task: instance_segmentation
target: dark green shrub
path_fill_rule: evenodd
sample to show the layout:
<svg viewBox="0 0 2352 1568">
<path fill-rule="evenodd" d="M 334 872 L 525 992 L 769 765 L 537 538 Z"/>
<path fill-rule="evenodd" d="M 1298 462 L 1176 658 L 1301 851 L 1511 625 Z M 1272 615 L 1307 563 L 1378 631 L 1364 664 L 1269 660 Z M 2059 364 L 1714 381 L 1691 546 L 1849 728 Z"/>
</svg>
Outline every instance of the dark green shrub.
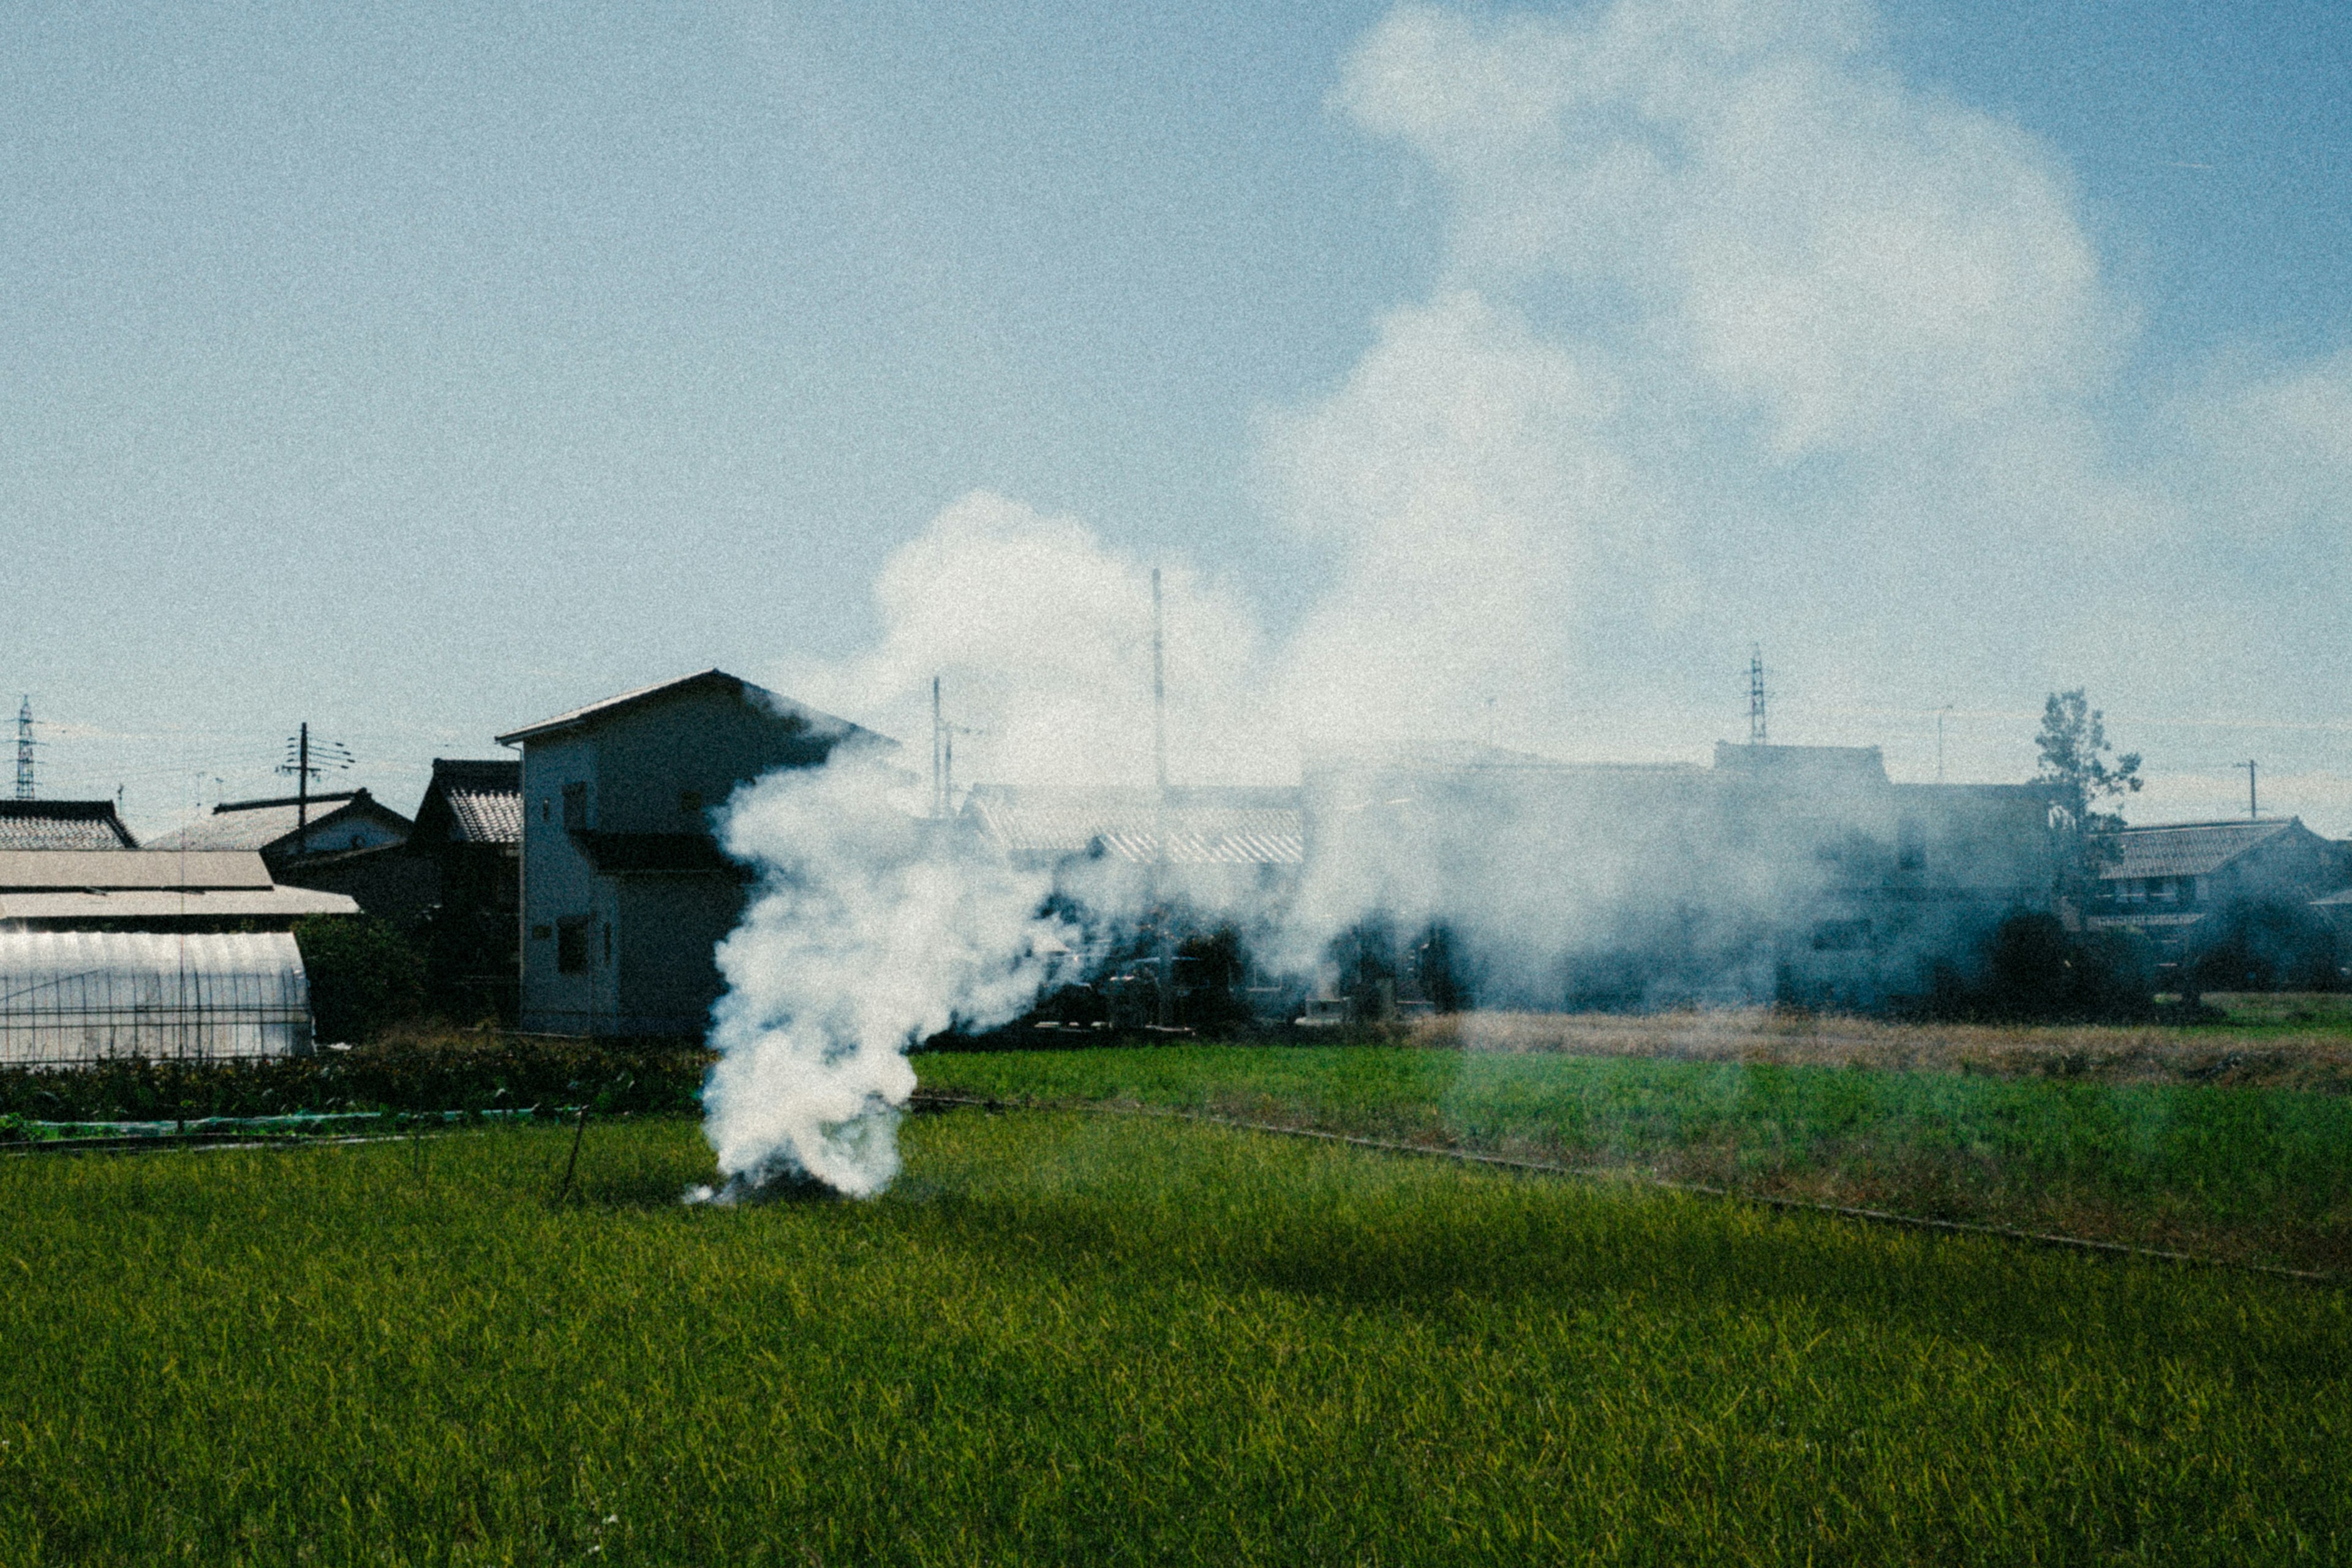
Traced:
<svg viewBox="0 0 2352 1568">
<path fill-rule="evenodd" d="M 373 917 L 311 917 L 297 921 L 292 930 L 308 973 L 316 1038 L 321 1043 L 355 1043 L 373 1038 L 393 1026 L 415 1020 L 423 1011 L 425 991 L 425 965 L 423 954 L 397 928 Z"/>
</svg>

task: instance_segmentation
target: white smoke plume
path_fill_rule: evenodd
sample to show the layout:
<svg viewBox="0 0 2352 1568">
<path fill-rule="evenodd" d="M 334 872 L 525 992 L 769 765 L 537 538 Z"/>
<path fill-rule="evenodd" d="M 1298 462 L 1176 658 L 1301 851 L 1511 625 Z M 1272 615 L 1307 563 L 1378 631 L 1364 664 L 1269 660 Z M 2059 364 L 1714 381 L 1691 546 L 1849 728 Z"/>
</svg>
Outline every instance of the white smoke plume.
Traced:
<svg viewBox="0 0 2352 1568">
<path fill-rule="evenodd" d="M 740 794 L 727 817 L 727 849 L 762 868 L 746 919 L 717 952 L 730 990 L 718 1006 L 711 1043 L 723 1054 L 705 1089 L 707 1130 L 725 1185 L 695 1195 L 727 1202 L 779 1177 L 810 1177 L 854 1196 L 877 1193 L 898 1171 L 895 1123 L 916 1083 L 906 1048 L 958 1023 L 984 1026 L 1011 1019 L 1033 999 L 1071 932 L 1039 911 L 1048 879 L 992 860 L 920 817 L 920 789 L 876 748 L 845 748 L 823 768 L 777 772 Z"/>
<path fill-rule="evenodd" d="M 1402 5 L 1339 68 L 1334 110 L 1439 182 L 1449 243 L 1425 297 L 1386 313 L 1360 361 L 1324 394 L 1265 416 L 1256 463 L 1270 518 L 1322 552 L 1327 587 L 1294 626 L 1269 629 L 1241 589 L 1190 566 L 1107 545 L 1082 522 L 983 491 L 953 503 L 889 560 L 876 587 L 883 634 L 864 657 L 765 671 L 778 688 L 902 738 L 928 732 L 929 679 L 945 674 L 962 778 L 1016 784 L 1150 781 L 1149 570 L 1167 566 L 1171 766 L 1180 782 L 1295 783 L 1302 758 L 1364 743 L 1500 744 L 1567 759 L 1701 754 L 1703 711 L 1729 715 L 1751 637 L 1807 677 L 1808 741 L 1875 743 L 1888 710 L 1929 713 L 1962 693 L 2032 711 L 2043 690 L 2086 683 L 2116 710 L 2229 710 L 2254 688 L 2315 691 L 2352 678 L 2329 619 L 2352 577 L 2352 357 L 2135 384 L 2138 311 L 2104 272 L 2063 161 L 2017 126 L 1904 81 L 1869 5 L 1807 0 L 1620 0 L 1540 17 Z M 940 867 L 866 763 L 761 784 L 737 805 L 730 843 L 770 869 L 751 917 L 727 944 L 711 1133 L 730 1178 L 797 1169 L 859 1193 L 888 1176 L 887 1113 L 913 1082 L 899 1048 L 923 1030 L 1015 1014 L 1042 975 L 1041 881 L 966 858 Z M 1295 953 L 1360 912 L 1342 889 L 1392 884 L 1412 868 L 1325 868 L 1283 935 Z M 1486 904 L 1530 927 L 1571 923 L 1577 892 L 1517 876 Z M 1955 775 L 2018 778 L 2032 767 L 2029 721 L 2008 741 Z M 2239 659 L 2169 658 L 2198 647 L 2246 648 Z M 2261 648 L 2231 628 L 2269 626 Z"/>
</svg>

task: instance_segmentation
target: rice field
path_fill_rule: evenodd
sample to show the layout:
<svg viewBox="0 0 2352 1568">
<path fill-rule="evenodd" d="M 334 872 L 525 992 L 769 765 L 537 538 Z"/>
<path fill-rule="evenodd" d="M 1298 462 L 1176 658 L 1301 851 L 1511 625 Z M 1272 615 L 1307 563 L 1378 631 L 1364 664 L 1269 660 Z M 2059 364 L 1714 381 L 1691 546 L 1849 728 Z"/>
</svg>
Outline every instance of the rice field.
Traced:
<svg viewBox="0 0 2352 1568">
<path fill-rule="evenodd" d="M 697 1128 L 674 1119 L 591 1124 L 572 1196 L 555 1199 L 569 1131 L 529 1125 L 357 1146 L 0 1159 L 0 1563 L 2329 1563 L 2352 1558 L 2352 1310 L 2342 1289 L 1889 1230 L 1617 1185 L 1533 1178 L 1147 1117 L 967 1110 L 909 1121 L 898 1184 L 869 1204 L 801 1197 L 731 1211 L 681 1206 L 678 1193 L 710 1173 Z M 968 1057 L 941 1066 L 1042 1079 L 1043 1060 Z"/>
<path fill-rule="evenodd" d="M 1364 1047 L 1168 1047 L 1154 1048 L 924 1056 L 919 1068 L 926 1089 L 1019 1101 L 1181 1110 L 1410 1142 L 1557 1161 L 1607 1176 L 1706 1184 L 1760 1195 L 1886 1209 L 1923 1217 L 2004 1226 L 2302 1270 L 2352 1275 L 2352 1098 L 2336 1092 L 1801 1064 L 1703 1058 Z"/>
</svg>

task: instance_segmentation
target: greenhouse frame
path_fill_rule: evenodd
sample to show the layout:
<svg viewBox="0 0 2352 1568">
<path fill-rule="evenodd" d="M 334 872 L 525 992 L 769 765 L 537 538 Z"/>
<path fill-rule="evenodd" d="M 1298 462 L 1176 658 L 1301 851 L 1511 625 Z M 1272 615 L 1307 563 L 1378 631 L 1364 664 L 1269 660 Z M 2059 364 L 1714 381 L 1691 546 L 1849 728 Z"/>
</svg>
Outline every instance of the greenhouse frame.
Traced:
<svg viewBox="0 0 2352 1568">
<path fill-rule="evenodd" d="M 309 1055 L 313 1041 L 307 975 L 294 938 L 288 932 L 114 932 L 0 930 L 0 1068 L 84 1065 L 122 1058 L 213 1060 Z"/>
</svg>

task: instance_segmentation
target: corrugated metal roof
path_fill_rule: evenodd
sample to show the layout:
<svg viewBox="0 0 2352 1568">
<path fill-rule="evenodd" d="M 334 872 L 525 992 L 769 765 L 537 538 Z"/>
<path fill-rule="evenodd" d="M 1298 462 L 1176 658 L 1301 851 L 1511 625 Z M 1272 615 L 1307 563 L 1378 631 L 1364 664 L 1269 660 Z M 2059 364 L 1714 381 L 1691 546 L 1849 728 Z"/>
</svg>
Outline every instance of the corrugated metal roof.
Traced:
<svg viewBox="0 0 2352 1568">
<path fill-rule="evenodd" d="M 280 920 L 313 915 L 355 915 L 360 908 L 351 896 L 289 886 L 256 889 L 142 889 L 0 892 L 0 921 L 37 921 L 120 920 L 184 920 L 199 923 L 244 919 Z"/>
<path fill-rule="evenodd" d="M 117 817 L 112 801 L 25 800 L 0 800 L 0 850 L 117 850 L 136 848 L 136 841 Z"/>
<path fill-rule="evenodd" d="M 183 827 L 150 842 L 150 849 L 181 849 L 262 850 L 294 838 L 301 827 L 299 805 L 291 798 L 249 803 L 226 803 Z M 335 826 L 359 816 L 371 818 L 404 833 L 411 825 L 407 818 L 377 802 L 364 789 L 352 793 L 310 798 L 307 827 L 313 850 L 347 847 L 332 836 Z"/>
<path fill-rule="evenodd" d="M 151 1058 L 207 1058 L 280 1056 L 310 1048 L 307 978 L 298 947 L 288 933 L 146 933 L 0 931 L 0 1065 L 67 1064 L 134 1056 Z"/>
<path fill-rule="evenodd" d="M 45 890 L 222 889 L 268 889 L 273 880 L 259 855 L 251 851 L 210 851 L 119 850 L 0 850 L 0 890 L 32 891 Z"/>
<path fill-rule="evenodd" d="M 1059 858 L 1099 852 L 1140 864 L 1158 860 L 1158 807 L 1149 789 L 975 790 L 967 800 L 964 813 L 1010 855 Z M 1295 791 L 1238 789 L 1223 791 L 1196 786 L 1171 792 L 1166 860 L 1171 864 L 1297 865 L 1306 858 L 1303 823 Z"/>
<path fill-rule="evenodd" d="M 2127 828 L 2117 834 L 2118 854 L 2100 870 L 2105 880 L 2207 875 L 2257 846 L 2300 828 L 2299 821 L 2254 821 L 2184 824 Z"/>
</svg>

